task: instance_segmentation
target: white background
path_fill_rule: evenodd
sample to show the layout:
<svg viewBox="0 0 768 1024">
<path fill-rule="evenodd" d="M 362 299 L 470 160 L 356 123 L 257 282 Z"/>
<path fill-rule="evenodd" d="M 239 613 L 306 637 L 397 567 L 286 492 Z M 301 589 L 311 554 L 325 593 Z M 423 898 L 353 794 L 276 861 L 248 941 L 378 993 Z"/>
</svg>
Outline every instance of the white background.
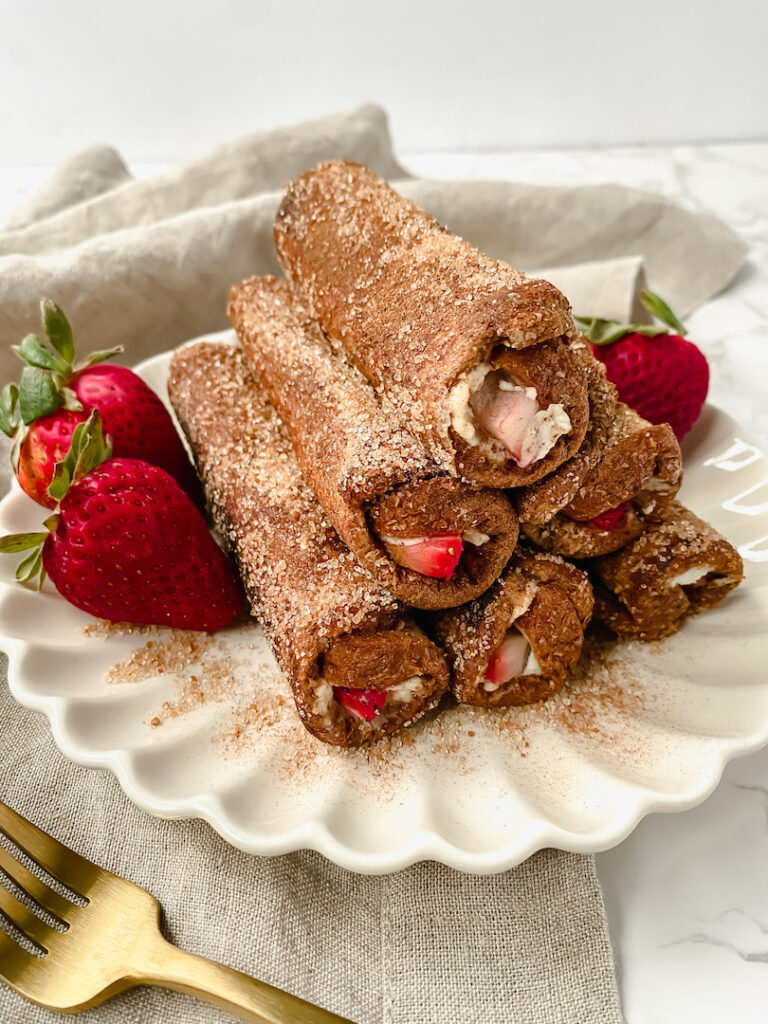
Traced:
<svg viewBox="0 0 768 1024">
<path fill-rule="evenodd" d="M 508 0 L 315 0 L 132 0 L 122 3 L 75 0 L 0 0 L 0 165 L 51 164 L 96 141 L 111 141 L 132 161 L 171 161 L 199 154 L 213 144 L 249 130 L 265 128 L 373 100 L 388 107 L 399 152 L 474 150 L 653 142 L 749 139 L 764 136 L 768 127 L 768 3 L 764 0 Z"/>
<path fill-rule="evenodd" d="M 715 212 L 749 240 L 751 262 L 731 289 L 697 313 L 689 326 L 713 364 L 712 398 L 765 440 L 768 436 L 765 323 L 768 300 L 767 146 L 637 148 L 637 144 L 766 138 L 768 128 L 768 0 L 638 1 L 564 0 L 493 3 L 489 0 L 400 0 L 269 3 L 129 0 L 122 5 L 71 0 L 0 0 L 0 218 L 44 179 L 57 161 L 98 140 L 116 144 L 132 164 L 165 163 L 191 157 L 235 135 L 375 100 L 389 109 L 397 150 L 416 173 L 526 180 L 557 184 L 615 181 L 659 191 L 690 208 Z M 758 1024 L 768 1020 L 767 751 L 731 765 L 715 796 L 688 814 L 650 817 L 617 849 L 598 858 L 629 1024 Z M 453 150 L 452 159 L 413 155 Z M 592 152 L 587 147 L 620 145 L 633 148 Z"/>
</svg>

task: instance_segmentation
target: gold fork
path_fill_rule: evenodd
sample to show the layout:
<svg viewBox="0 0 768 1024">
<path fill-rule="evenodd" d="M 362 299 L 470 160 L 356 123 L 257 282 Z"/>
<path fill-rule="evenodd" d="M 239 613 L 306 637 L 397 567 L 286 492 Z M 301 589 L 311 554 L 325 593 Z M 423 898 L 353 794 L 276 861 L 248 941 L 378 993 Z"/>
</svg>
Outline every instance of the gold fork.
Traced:
<svg viewBox="0 0 768 1024">
<path fill-rule="evenodd" d="M 61 885 L 81 898 L 78 903 L 58 893 L 0 845 L 0 872 L 47 914 L 47 922 L 0 883 L 0 910 L 16 930 L 38 947 L 43 956 L 36 956 L 0 929 L 0 979 L 26 999 L 49 1010 L 72 1013 L 88 1009 L 125 990 L 140 985 L 155 985 L 195 996 L 253 1024 L 352 1024 L 348 1020 L 235 970 L 181 950 L 165 940 L 160 931 L 160 904 L 147 891 L 91 863 L 48 835 L 0 801 L 0 832 Z"/>
</svg>

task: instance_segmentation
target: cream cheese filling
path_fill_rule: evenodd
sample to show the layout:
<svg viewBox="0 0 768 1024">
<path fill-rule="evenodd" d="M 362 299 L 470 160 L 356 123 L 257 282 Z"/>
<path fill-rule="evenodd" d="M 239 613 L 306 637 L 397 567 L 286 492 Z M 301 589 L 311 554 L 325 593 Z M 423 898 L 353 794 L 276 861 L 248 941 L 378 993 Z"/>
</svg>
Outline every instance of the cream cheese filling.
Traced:
<svg viewBox="0 0 768 1024">
<path fill-rule="evenodd" d="M 467 528 L 462 534 L 462 540 L 475 546 L 481 546 L 490 541 L 490 536 L 472 528 Z"/>
<path fill-rule="evenodd" d="M 540 460 L 549 452 L 559 438 L 569 432 L 572 426 L 570 418 L 561 403 L 552 403 L 545 409 L 539 409 L 524 425 L 524 436 L 519 457 L 515 460 L 523 467 Z M 489 363 L 480 363 L 461 378 L 450 391 L 447 403 L 451 426 L 455 433 L 471 446 L 479 445 L 482 439 L 478 433 L 476 415 L 471 405 L 472 400 L 486 384 L 486 379 L 493 369 Z M 497 391 L 521 393 L 533 403 L 537 398 L 537 390 L 532 387 L 525 387 L 512 379 L 503 378 L 498 381 Z M 504 445 L 504 439 L 489 429 L 488 433 Z"/>
<path fill-rule="evenodd" d="M 418 674 L 380 692 L 386 693 L 385 709 L 388 704 L 406 704 L 423 688 L 424 678 Z M 333 703 L 354 717 L 359 718 L 354 712 L 335 701 L 333 694 L 333 685 L 321 676 L 314 687 L 314 713 L 327 716 Z M 383 717 L 380 713 L 369 724 L 374 725 Z"/>
<path fill-rule="evenodd" d="M 404 538 L 381 534 L 380 538 L 384 543 L 389 545 L 406 547 L 421 544 L 428 539 L 427 535 L 413 538 Z M 491 540 L 490 536 L 483 533 L 472 528 L 468 528 L 461 535 L 462 540 L 475 546 L 481 546 Z"/>
<path fill-rule="evenodd" d="M 687 570 L 670 579 L 667 584 L 670 587 L 675 585 L 684 586 L 695 584 L 700 581 L 708 574 L 715 571 L 715 567 L 705 565 L 703 566 L 694 566 Z"/>
</svg>

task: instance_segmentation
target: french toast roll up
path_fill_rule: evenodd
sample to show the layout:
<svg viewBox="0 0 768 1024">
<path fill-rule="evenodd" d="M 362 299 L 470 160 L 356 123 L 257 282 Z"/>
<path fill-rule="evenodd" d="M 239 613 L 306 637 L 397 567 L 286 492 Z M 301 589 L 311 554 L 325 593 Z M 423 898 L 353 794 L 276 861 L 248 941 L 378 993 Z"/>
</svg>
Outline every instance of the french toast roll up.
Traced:
<svg viewBox="0 0 768 1024">
<path fill-rule="evenodd" d="M 286 280 L 261 277 L 247 280 L 230 291 L 229 313 L 246 357 L 289 434 L 301 471 L 339 535 L 375 580 L 407 605 L 423 609 L 452 607 L 477 597 L 499 576 L 517 543 L 518 522 L 509 498 L 501 491 L 474 487 L 445 473 L 412 431 L 402 423 L 394 410 L 384 410 L 373 388 L 357 369 L 332 349 L 316 322 L 292 295 Z"/>
<path fill-rule="evenodd" d="M 682 479 L 682 457 L 678 442 L 669 424 L 653 425 L 618 400 L 612 384 L 606 380 L 603 365 L 578 343 L 573 349 L 586 367 L 590 404 L 590 426 L 580 452 L 546 478 L 517 492 L 515 496 L 523 534 L 540 548 L 571 558 L 596 557 L 619 549 L 640 535 L 647 520 L 661 515 L 678 492 Z"/>
<path fill-rule="evenodd" d="M 375 583 L 341 541 L 303 479 L 288 436 L 237 346 L 201 342 L 179 349 L 171 359 L 169 382 L 170 399 L 191 447 L 215 526 L 235 557 L 254 616 L 261 621 L 274 654 L 291 687 L 299 714 L 307 729 L 324 742 L 353 747 L 398 731 L 436 705 L 449 683 L 448 669 L 442 652 L 414 624 L 407 610 L 387 591 Z"/>
<path fill-rule="evenodd" d="M 526 277 L 503 262 L 489 258 L 452 233 L 362 165 L 339 161 L 323 164 L 289 184 L 275 220 L 276 251 L 289 281 L 329 338 L 400 413 L 441 467 L 474 483 L 499 488 L 514 487 L 539 479 L 576 453 L 587 429 L 588 405 L 584 373 L 569 347 L 575 330 L 567 299 L 550 282 Z"/>
<path fill-rule="evenodd" d="M 736 549 L 712 527 L 675 501 L 665 508 L 660 518 L 649 523 L 644 533 L 621 550 L 585 564 L 593 579 L 595 594 L 594 616 L 621 636 L 645 640 L 660 639 L 677 631 L 686 616 L 716 606 L 743 579 L 743 562 Z"/>
<path fill-rule="evenodd" d="M 502 576 L 484 595 L 463 607 L 435 614 L 431 619 L 433 635 L 445 652 L 452 670 L 452 690 L 458 702 L 484 707 L 499 707 L 529 703 L 547 698 L 560 689 L 581 654 L 584 630 L 591 616 L 593 600 L 591 587 L 585 572 L 557 557 L 521 546 L 516 551 Z"/>
</svg>

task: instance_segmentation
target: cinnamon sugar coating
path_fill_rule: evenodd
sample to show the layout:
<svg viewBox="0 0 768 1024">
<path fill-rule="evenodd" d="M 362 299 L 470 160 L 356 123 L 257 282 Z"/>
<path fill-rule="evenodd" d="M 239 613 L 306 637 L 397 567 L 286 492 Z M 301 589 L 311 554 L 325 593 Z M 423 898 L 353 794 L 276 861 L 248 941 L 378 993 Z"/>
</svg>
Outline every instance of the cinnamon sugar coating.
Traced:
<svg viewBox="0 0 768 1024">
<path fill-rule="evenodd" d="M 545 699 L 555 693 L 564 685 L 569 671 L 577 662 L 582 649 L 584 629 L 591 616 L 593 603 L 592 592 L 587 576 L 577 568 L 557 557 L 521 546 L 516 551 L 501 578 L 482 596 L 464 607 L 437 614 L 432 619 L 435 637 L 444 650 L 452 669 L 452 691 L 459 702 L 484 707 L 499 707 L 523 704 Z M 499 646 L 512 624 L 525 636 L 542 672 L 519 675 L 492 690 L 485 689 L 485 673 L 490 657 Z"/>
<path fill-rule="evenodd" d="M 569 338 L 575 331 L 567 299 L 549 282 L 527 278 L 502 262 L 489 258 L 450 232 L 362 165 L 337 160 L 307 172 L 289 185 L 276 217 L 274 232 L 278 256 L 293 290 L 302 296 L 327 335 L 400 412 L 437 462 L 451 473 L 458 472 L 456 438 L 450 426 L 449 392 L 463 375 L 487 359 L 500 343 L 518 350 L 550 340 Z M 500 486 L 484 474 L 493 466 L 472 465 L 472 482 Z"/>
<path fill-rule="evenodd" d="M 334 352 L 315 321 L 293 297 L 285 280 L 264 277 L 250 279 L 230 290 L 229 314 L 250 364 L 289 433 L 302 473 L 340 536 L 377 582 L 411 607 L 436 609 L 457 605 L 478 596 L 497 578 L 517 543 L 517 520 L 509 499 L 498 491 L 475 488 L 445 473 L 393 410 L 384 410 L 372 386 L 353 365 Z M 474 529 L 490 537 L 481 547 L 467 546 L 458 567 L 449 580 L 430 579 L 393 561 L 381 539 L 382 534 L 410 537 Z"/>
<path fill-rule="evenodd" d="M 572 558 L 580 559 L 604 555 L 623 547 L 643 532 L 645 520 L 660 516 L 675 497 L 682 481 L 682 457 L 679 445 L 669 424 L 652 425 L 618 400 L 613 385 L 607 381 L 603 364 L 594 358 L 588 348 L 577 343 L 572 350 L 583 364 L 587 373 L 590 408 L 590 425 L 582 447 L 577 455 L 544 479 L 518 492 L 516 502 L 524 535 L 539 547 Z M 588 521 L 628 502 L 628 506 L 619 525 L 611 530 L 601 530 Z"/>
<path fill-rule="evenodd" d="M 403 660 L 399 633 L 414 629 L 404 608 L 389 592 L 377 585 L 343 544 L 303 480 L 286 432 L 237 348 L 221 343 L 197 343 L 178 350 L 171 359 L 168 388 L 172 403 L 192 449 L 214 523 L 236 560 L 254 614 L 262 622 L 277 662 L 289 680 L 300 717 L 308 730 L 326 742 L 350 747 L 396 731 L 436 705 L 448 684 L 448 670 L 432 643 L 418 634 L 408 643 L 409 657 Z M 322 661 L 337 640 L 342 643 L 355 636 L 395 684 L 404 683 L 403 670 L 420 677 L 408 699 L 388 703 L 373 724 L 354 717 L 332 698 L 331 684 L 321 678 Z M 350 685 L 361 689 L 368 685 L 350 667 Z"/>
<path fill-rule="evenodd" d="M 633 542 L 617 552 L 587 564 L 595 583 L 595 616 L 619 635 L 644 640 L 660 639 L 677 631 L 686 616 L 717 605 L 743 578 L 743 561 L 734 547 L 712 527 L 676 501 L 667 506 L 658 520 L 648 522 L 645 532 Z M 708 570 L 701 580 L 683 585 L 675 582 L 676 577 L 698 568 Z"/>
</svg>

